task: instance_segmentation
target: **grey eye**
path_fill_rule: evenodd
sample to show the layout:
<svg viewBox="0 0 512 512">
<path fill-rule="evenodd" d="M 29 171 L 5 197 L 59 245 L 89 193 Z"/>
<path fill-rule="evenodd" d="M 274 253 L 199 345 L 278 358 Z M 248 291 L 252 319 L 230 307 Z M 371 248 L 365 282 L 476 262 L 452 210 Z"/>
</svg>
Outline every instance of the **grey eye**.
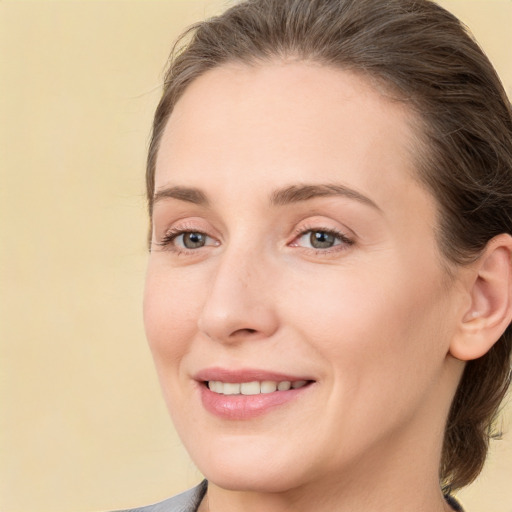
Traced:
<svg viewBox="0 0 512 512">
<path fill-rule="evenodd" d="M 206 245 L 207 236 L 205 234 L 198 232 L 186 232 L 181 235 L 183 247 L 190 249 L 194 249 L 202 247 Z"/>
<path fill-rule="evenodd" d="M 323 231 L 311 231 L 309 237 L 309 241 L 312 247 L 316 249 L 325 249 L 333 247 L 337 243 L 337 238 L 334 234 Z"/>
</svg>

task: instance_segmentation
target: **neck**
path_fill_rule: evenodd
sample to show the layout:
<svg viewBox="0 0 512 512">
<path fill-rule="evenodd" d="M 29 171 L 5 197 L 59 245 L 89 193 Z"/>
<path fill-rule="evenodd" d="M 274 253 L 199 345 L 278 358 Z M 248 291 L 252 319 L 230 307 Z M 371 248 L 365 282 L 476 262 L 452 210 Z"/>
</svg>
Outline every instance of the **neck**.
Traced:
<svg viewBox="0 0 512 512">
<path fill-rule="evenodd" d="M 334 492 L 332 488 L 326 489 L 321 494 L 306 492 L 270 494 L 250 492 L 227 491 L 216 487 L 210 484 L 208 492 L 198 512 L 252 512 L 264 510 L 270 512 L 309 512 L 313 510 L 317 512 L 347 511 L 354 512 L 394 512 L 414 510 L 416 512 L 454 512 L 443 499 L 439 490 L 434 490 L 429 497 L 415 495 L 413 490 L 402 489 L 400 496 L 392 498 L 388 495 L 385 501 L 377 504 L 373 496 L 354 495 L 350 496 Z"/>
</svg>

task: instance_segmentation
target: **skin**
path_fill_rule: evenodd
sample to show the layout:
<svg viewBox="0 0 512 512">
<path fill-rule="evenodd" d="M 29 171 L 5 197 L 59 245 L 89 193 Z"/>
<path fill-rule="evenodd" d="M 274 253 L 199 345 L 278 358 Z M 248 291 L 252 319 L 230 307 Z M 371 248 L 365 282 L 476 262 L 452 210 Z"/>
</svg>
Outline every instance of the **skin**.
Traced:
<svg viewBox="0 0 512 512">
<path fill-rule="evenodd" d="M 402 105 L 385 98 L 365 79 L 352 73 L 305 62 L 277 61 L 253 66 L 232 63 L 210 71 L 193 82 L 176 105 L 163 135 L 157 161 L 152 251 L 149 260 L 144 306 L 146 332 L 167 403 L 179 434 L 197 466 L 209 480 L 208 501 L 201 506 L 212 511 L 406 511 L 438 512 L 449 509 L 439 491 L 438 470 L 445 418 L 464 364 L 450 355 L 450 346 L 470 299 L 457 269 L 449 280 L 435 240 L 436 206 L 434 198 L 415 179 L 414 152 L 417 142 L 413 116 Z M 219 418 L 203 408 L 196 373 L 211 366 L 240 369 L 255 368 L 306 376 L 314 382 L 295 399 L 247 421 Z M 305 185 L 340 185 L 356 192 L 271 204 L 277 190 Z M 310 233 L 327 230 L 341 233 L 332 247 L 318 249 L 311 246 Z M 183 233 L 204 232 L 205 245 L 187 250 Z M 169 193 L 171 187 L 199 190 L 208 204 L 197 204 L 198 195 Z M 175 238 L 163 243 L 170 230 Z"/>
</svg>

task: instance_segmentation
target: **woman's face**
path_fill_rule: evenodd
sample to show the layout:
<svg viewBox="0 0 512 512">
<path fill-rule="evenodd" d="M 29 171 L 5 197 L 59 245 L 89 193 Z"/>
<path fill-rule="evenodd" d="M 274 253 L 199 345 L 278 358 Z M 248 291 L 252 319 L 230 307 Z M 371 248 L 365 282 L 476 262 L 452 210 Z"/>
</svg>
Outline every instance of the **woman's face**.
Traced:
<svg viewBox="0 0 512 512">
<path fill-rule="evenodd" d="M 415 135 L 412 116 L 402 106 L 383 97 L 366 80 L 348 72 L 310 63 L 277 62 L 252 66 L 231 64 L 212 70 L 192 83 L 178 102 L 163 135 L 157 161 L 152 250 L 149 260 L 144 309 L 146 331 L 167 403 L 180 436 L 200 470 L 214 483 L 232 489 L 285 491 L 330 476 L 382 470 L 382 460 L 409 468 L 424 456 L 437 459 L 443 424 L 458 377 L 448 353 L 460 304 L 456 288 L 446 277 L 434 238 L 435 202 L 414 177 Z"/>
</svg>

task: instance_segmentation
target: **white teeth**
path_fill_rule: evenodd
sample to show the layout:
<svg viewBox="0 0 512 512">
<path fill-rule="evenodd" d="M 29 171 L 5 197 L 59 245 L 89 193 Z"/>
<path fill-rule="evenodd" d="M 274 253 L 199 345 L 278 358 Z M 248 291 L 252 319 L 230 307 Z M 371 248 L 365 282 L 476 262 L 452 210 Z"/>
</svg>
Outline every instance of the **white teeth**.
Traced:
<svg viewBox="0 0 512 512">
<path fill-rule="evenodd" d="M 219 381 L 209 381 L 208 384 L 209 389 L 214 392 L 219 393 L 223 393 L 223 383 Z"/>
<path fill-rule="evenodd" d="M 221 384 L 223 388 L 223 394 L 228 395 L 233 395 L 240 394 L 241 390 L 241 385 L 238 383 L 226 383 L 222 384 L 221 382 Z"/>
<path fill-rule="evenodd" d="M 260 387 L 260 383 L 256 381 L 252 382 L 242 383 L 241 382 L 240 389 L 241 394 L 246 395 L 253 395 L 260 394 L 261 390 Z"/>
<path fill-rule="evenodd" d="M 283 381 L 278 384 L 277 389 L 280 391 L 285 391 L 290 389 L 291 387 L 291 382 L 289 381 Z"/>
<path fill-rule="evenodd" d="M 301 388 L 308 383 L 304 380 L 298 381 L 282 381 L 278 382 L 274 381 L 258 381 L 239 383 L 226 383 L 219 381 L 208 381 L 208 388 L 215 393 L 226 395 L 252 395 L 272 393 L 278 391 L 284 391 Z"/>
<path fill-rule="evenodd" d="M 261 393 L 271 393 L 276 391 L 277 389 L 277 383 L 272 381 L 265 381 L 261 382 Z"/>
</svg>

